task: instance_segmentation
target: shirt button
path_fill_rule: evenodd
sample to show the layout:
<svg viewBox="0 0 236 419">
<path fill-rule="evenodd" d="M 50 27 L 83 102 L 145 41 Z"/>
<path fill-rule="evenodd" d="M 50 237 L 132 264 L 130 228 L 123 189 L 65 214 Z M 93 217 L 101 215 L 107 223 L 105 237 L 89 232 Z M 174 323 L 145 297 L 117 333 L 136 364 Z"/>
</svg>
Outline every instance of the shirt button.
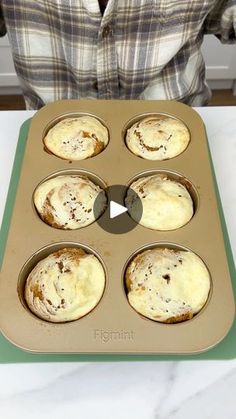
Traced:
<svg viewBox="0 0 236 419">
<path fill-rule="evenodd" d="M 108 25 L 104 27 L 102 33 L 102 37 L 104 38 L 108 36 L 109 36 L 109 35 L 112 31 L 110 26 Z"/>
</svg>

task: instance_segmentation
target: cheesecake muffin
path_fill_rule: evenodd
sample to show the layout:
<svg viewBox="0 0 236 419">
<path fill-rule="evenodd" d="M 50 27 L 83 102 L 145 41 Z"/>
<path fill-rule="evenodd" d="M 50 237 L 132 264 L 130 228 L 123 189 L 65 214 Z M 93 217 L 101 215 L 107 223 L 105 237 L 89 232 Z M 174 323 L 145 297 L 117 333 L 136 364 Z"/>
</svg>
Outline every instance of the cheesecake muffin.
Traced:
<svg viewBox="0 0 236 419">
<path fill-rule="evenodd" d="M 100 121 L 93 117 L 89 116 L 83 116 L 81 117 L 76 117 L 63 119 L 50 129 L 44 139 L 44 145 L 49 152 L 63 159 L 72 160 L 82 160 L 97 155 L 107 146 L 109 138 L 107 129 Z"/>
<path fill-rule="evenodd" d="M 78 319 L 90 312 L 97 305 L 101 298 L 104 291 L 105 283 L 105 275 L 103 267 L 101 263 L 95 255 L 86 253 L 83 249 L 77 248 L 65 248 L 51 254 L 47 257 L 39 262 L 30 273 L 26 281 L 25 288 L 25 300 L 29 308 L 34 314 L 40 318 L 48 321 L 57 323 L 70 321 Z"/>
<path fill-rule="evenodd" d="M 125 275 L 125 281 L 128 300 L 131 306 L 139 313 L 148 318 L 158 322 L 169 323 L 174 323 L 189 320 L 202 309 L 206 302 L 210 291 L 210 277 L 207 268 L 199 257 L 195 254 L 189 251 L 178 251 L 166 248 L 153 248 L 155 249 L 146 250 L 134 257 L 128 266 Z"/>
<path fill-rule="evenodd" d="M 60 175 L 43 182 L 35 190 L 33 198 L 35 206 L 39 215 L 44 222 L 55 228 L 72 230 L 87 226 L 95 221 L 95 215 L 93 210 L 95 199 L 96 201 L 96 218 L 98 218 L 105 210 L 107 202 L 105 191 L 93 183 L 90 179 L 85 176 L 79 175 Z"/>
<path fill-rule="evenodd" d="M 127 146 L 131 152 L 140 157 L 150 160 L 163 160 L 172 158 L 178 155 L 184 151 L 188 145 L 190 140 L 190 135 L 188 129 L 182 121 L 163 115 L 147 117 L 135 123 L 127 130 L 126 141 Z"/>
<path fill-rule="evenodd" d="M 156 230 L 171 230 L 179 228 L 187 223 L 193 217 L 193 201 L 186 187 L 180 183 L 169 178 L 163 174 L 158 174 L 149 176 L 142 177 L 132 183 L 129 188 L 125 200 L 125 204 L 132 219 L 145 227 Z M 142 215 L 140 220 L 140 206 L 139 199 L 141 200 L 142 206 Z"/>
</svg>

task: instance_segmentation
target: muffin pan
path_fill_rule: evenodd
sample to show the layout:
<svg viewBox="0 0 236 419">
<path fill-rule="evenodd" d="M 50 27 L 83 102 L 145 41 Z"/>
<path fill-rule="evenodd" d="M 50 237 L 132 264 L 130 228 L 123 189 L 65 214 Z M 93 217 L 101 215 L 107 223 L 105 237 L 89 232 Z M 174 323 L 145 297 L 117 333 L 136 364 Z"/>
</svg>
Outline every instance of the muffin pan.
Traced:
<svg viewBox="0 0 236 419">
<path fill-rule="evenodd" d="M 57 102 L 44 107 L 33 117 L 28 137 L 1 273 L 0 288 L 0 327 L 3 334 L 18 347 L 35 352 L 62 353 L 185 354 L 199 353 L 211 348 L 222 340 L 228 332 L 233 322 L 235 309 L 234 299 L 215 194 L 205 131 L 202 120 L 195 111 L 185 105 L 170 101 L 79 101 L 74 100 Z M 129 185 L 133 179 L 148 174 L 167 172 L 187 185 L 194 202 L 194 215 L 188 223 L 179 229 L 171 231 L 156 231 L 137 225 L 132 231 L 122 234 L 111 234 L 101 229 L 97 222 L 83 228 L 71 231 L 55 229 L 44 223 L 38 216 L 32 202 L 33 193 L 38 184 L 46 178 L 62 172 L 69 174 L 77 171 L 100 181 L 101 186 L 105 185 L 109 186 L 118 184 Z M 211 279 L 211 289 L 206 306 L 192 319 L 178 324 L 162 324 L 142 317 L 129 305 L 125 291 L 124 274 L 128 261 L 138 252 L 155 246 L 191 250 L 202 259 L 209 271 Z M 28 309 L 23 296 L 24 283 L 28 274 L 39 260 L 56 250 L 65 247 L 80 247 L 97 256 L 103 264 L 106 274 L 106 286 L 99 304 L 88 314 L 79 320 L 67 323 L 55 324 L 39 319 Z M 127 149 L 125 142 L 125 131 L 133 123 L 146 115 L 165 114 L 181 119 L 188 128 L 191 136 L 189 145 L 182 154 L 169 160 L 161 161 L 148 161 L 134 155 Z M 43 145 L 43 139 L 48 129 L 60 119 L 84 114 L 96 117 L 109 129 L 109 142 L 106 148 L 98 155 L 85 160 L 74 162 L 63 160 L 45 151 Z"/>
</svg>

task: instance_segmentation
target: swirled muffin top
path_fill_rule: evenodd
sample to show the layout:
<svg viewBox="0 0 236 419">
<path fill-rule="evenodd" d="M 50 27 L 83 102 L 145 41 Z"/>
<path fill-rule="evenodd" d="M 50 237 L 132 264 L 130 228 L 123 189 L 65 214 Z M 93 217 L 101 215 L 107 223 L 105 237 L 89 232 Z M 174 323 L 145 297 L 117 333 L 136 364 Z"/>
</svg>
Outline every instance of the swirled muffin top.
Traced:
<svg viewBox="0 0 236 419">
<path fill-rule="evenodd" d="M 95 215 L 93 210 L 95 199 L 96 201 L 96 219 L 102 214 L 106 207 L 107 200 L 105 192 L 97 185 L 91 181 L 88 177 L 80 175 L 59 175 L 43 182 L 36 189 L 33 197 L 35 206 L 39 215 L 44 222 L 55 228 L 72 230 L 87 226 L 88 225 L 95 221 Z"/>
<path fill-rule="evenodd" d="M 78 319 L 90 312 L 97 305 L 101 298 L 105 287 L 105 275 L 103 267 L 101 263 L 95 255 L 86 253 L 83 249 L 77 248 L 65 248 L 51 254 L 36 265 L 27 278 L 25 288 L 25 299 L 28 306 L 33 313 L 40 318 L 52 322 L 65 322 Z"/>
<path fill-rule="evenodd" d="M 63 119 L 50 129 L 44 139 L 44 143 L 48 151 L 57 156 L 63 159 L 72 160 L 83 160 L 98 154 L 107 146 L 109 138 L 107 129 L 100 121 L 93 117 L 89 116 L 83 116 L 75 118 L 77 117 Z"/>
<path fill-rule="evenodd" d="M 190 135 L 188 129 L 182 121 L 170 117 L 168 116 L 158 115 L 156 116 L 149 116 L 135 123 L 127 130 L 126 143 L 131 152 L 140 157 L 150 160 L 163 160 L 172 158 L 178 155 L 184 151 L 188 145 L 190 140 Z"/>
<path fill-rule="evenodd" d="M 188 251 L 177 251 L 166 248 L 156 248 L 144 251 L 136 256 L 130 263 L 126 271 L 125 278 L 128 299 L 131 306 L 139 313 L 148 318 L 159 322 L 170 323 L 175 323 L 190 319 L 202 309 L 206 302 L 210 291 L 210 277 L 207 268 L 200 258 L 192 252 Z"/>
<path fill-rule="evenodd" d="M 129 187 L 125 201 L 126 206 L 131 217 L 140 224 L 148 228 L 156 230 L 171 230 L 179 228 L 186 224 L 193 217 L 193 201 L 186 187 L 181 183 L 168 178 L 165 174 L 158 174 L 142 177 L 132 183 Z M 142 216 L 140 220 L 139 204 L 138 199 L 140 199 L 142 204 Z"/>
</svg>

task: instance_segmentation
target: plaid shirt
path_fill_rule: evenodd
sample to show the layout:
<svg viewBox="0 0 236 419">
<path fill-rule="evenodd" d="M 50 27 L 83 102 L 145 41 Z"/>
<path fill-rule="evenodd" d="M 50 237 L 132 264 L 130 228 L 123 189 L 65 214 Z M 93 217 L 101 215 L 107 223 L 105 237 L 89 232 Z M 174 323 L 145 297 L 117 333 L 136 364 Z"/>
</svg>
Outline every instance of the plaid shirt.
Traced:
<svg viewBox="0 0 236 419">
<path fill-rule="evenodd" d="M 23 91 L 28 109 L 36 109 L 51 101 L 68 98 L 112 99 L 174 99 L 195 106 L 207 103 L 210 93 L 205 81 L 205 67 L 200 50 L 201 44 L 205 33 L 214 33 L 224 42 L 234 42 L 236 29 L 236 0 L 109 0 L 103 17 L 100 11 L 98 0 L 0 0 L 12 49 L 15 66 Z"/>
</svg>

